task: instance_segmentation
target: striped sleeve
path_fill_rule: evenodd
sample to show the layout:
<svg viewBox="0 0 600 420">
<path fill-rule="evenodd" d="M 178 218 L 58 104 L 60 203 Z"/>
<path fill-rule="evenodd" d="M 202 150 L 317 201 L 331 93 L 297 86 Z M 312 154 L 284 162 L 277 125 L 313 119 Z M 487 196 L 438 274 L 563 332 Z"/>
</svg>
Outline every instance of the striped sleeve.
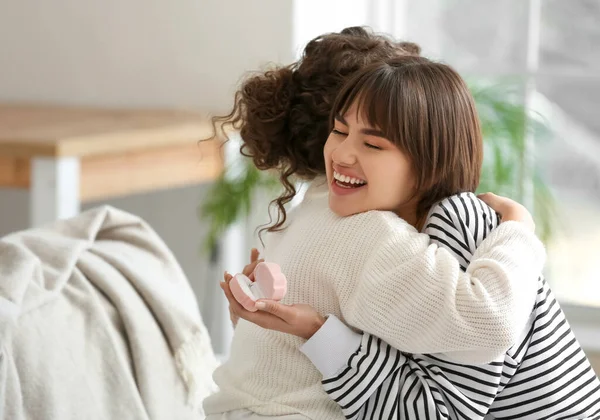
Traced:
<svg viewBox="0 0 600 420">
<path fill-rule="evenodd" d="M 382 389 L 382 384 L 398 370 L 405 361 L 405 356 L 400 352 L 377 338 L 365 333 L 363 336 L 360 348 L 348 361 L 348 367 L 338 375 L 323 380 L 323 385 L 325 390 L 331 398 L 339 404 L 348 419 L 360 419 L 364 418 L 369 409 L 379 408 L 383 410 L 391 411 L 391 406 L 383 402 L 389 395 L 381 396 L 381 392 L 386 390 Z"/>
<path fill-rule="evenodd" d="M 368 334 L 364 334 L 360 349 L 350 359 L 346 370 L 335 376 L 323 380 L 324 388 L 331 398 L 339 404 L 346 418 L 353 419 L 483 419 L 491 404 L 504 377 L 509 377 L 510 371 L 504 373 L 505 369 L 514 370 L 515 365 L 506 366 L 501 363 L 493 363 L 482 366 L 466 366 L 455 363 L 444 356 L 411 355 L 402 353 L 380 340 Z"/>
<path fill-rule="evenodd" d="M 457 418 L 474 419 L 483 418 L 498 391 L 503 375 L 507 376 L 512 372 L 504 372 L 507 367 L 500 362 L 476 367 L 462 366 L 443 355 L 431 356 L 405 354 L 372 335 L 364 333 L 359 350 L 352 355 L 345 370 L 335 376 L 324 378 L 323 387 L 330 397 L 339 404 L 347 419 L 452 419 Z M 477 246 L 499 222 L 498 216 L 472 194 L 461 194 L 444 200 L 431 211 L 426 223 L 425 232 L 430 235 L 431 241 L 446 249 L 460 261 L 461 268 L 465 270 Z M 513 364 L 507 369 L 515 369 Z"/>
<path fill-rule="evenodd" d="M 445 199 L 433 207 L 425 224 L 424 232 L 431 238 L 431 242 L 436 244 L 440 247 L 448 250 L 459 262 L 463 271 L 467 268 L 476 249 L 486 238 L 490 231 L 500 224 L 499 216 L 492 209 L 472 194 L 468 193 L 462 193 Z"/>
<path fill-rule="evenodd" d="M 538 281 L 539 287 L 531 328 L 525 331 L 525 336 L 507 353 L 519 362 L 519 367 L 501 391 L 489 410 L 490 414 L 496 419 L 527 419 L 534 418 L 542 420 L 600 419 L 600 383 L 593 369 L 571 329 L 565 316 L 546 281 L 541 276 Z"/>
</svg>

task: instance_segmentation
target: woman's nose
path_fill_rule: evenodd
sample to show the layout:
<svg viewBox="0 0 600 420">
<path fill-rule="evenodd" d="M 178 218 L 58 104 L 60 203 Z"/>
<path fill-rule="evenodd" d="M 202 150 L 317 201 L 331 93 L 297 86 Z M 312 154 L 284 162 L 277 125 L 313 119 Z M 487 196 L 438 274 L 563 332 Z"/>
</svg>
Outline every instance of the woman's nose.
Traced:
<svg viewBox="0 0 600 420">
<path fill-rule="evenodd" d="M 356 154 L 352 143 L 348 137 L 342 141 L 344 142 L 339 143 L 332 153 L 332 159 L 334 163 L 345 166 L 350 166 L 356 163 Z"/>
</svg>

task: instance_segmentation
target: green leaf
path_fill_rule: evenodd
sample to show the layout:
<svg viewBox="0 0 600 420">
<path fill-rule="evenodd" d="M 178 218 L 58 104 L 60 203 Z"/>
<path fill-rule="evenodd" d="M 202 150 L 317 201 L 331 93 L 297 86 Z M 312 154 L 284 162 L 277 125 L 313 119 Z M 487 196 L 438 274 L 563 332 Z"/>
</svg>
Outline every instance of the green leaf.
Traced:
<svg viewBox="0 0 600 420">
<path fill-rule="evenodd" d="M 243 166 L 239 174 L 232 178 L 228 177 L 227 171 L 218 178 L 211 186 L 205 198 L 198 208 L 198 214 L 200 219 L 208 222 L 209 230 L 203 246 L 209 251 L 214 248 L 228 227 L 249 215 L 252 208 L 252 201 L 259 189 L 265 189 L 275 193 L 280 188 L 278 178 L 269 172 L 261 172 L 252 164 L 251 160 L 245 158 L 241 160 Z"/>
</svg>

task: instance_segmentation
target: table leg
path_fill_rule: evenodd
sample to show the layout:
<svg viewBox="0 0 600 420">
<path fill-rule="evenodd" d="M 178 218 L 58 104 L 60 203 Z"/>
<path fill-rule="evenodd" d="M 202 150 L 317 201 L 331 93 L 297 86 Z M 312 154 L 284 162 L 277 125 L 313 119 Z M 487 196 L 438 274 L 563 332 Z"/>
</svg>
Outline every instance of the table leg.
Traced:
<svg viewBox="0 0 600 420">
<path fill-rule="evenodd" d="M 74 216 L 80 212 L 80 160 L 75 157 L 38 157 L 31 160 L 30 210 L 30 226 L 34 227 L 57 220 Z"/>
<path fill-rule="evenodd" d="M 246 225 L 247 221 L 243 218 L 237 221 L 225 231 L 218 245 L 217 259 L 213 265 L 213 270 L 219 278 L 210 281 L 222 280 L 224 269 L 233 274 L 239 273 L 248 262 L 247 256 L 249 251 Z M 207 309 L 210 314 L 208 323 L 214 350 L 220 358 L 227 358 L 233 335 L 233 330 L 229 315 L 229 305 L 221 289 L 217 287 Z M 240 137 L 232 136 L 224 146 L 225 176 L 235 176 L 241 167 L 242 157 L 239 152 L 241 141 Z"/>
<path fill-rule="evenodd" d="M 205 321 L 210 334 L 215 353 L 222 359 L 226 359 L 229 354 L 231 343 L 233 336 L 233 328 L 230 320 L 228 303 L 222 291 L 218 285 L 218 281 L 223 280 L 223 272 L 226 270 L 233 274 L 240 272 L 247 263 L 246 250 L 247 246 L 247 242 L 243 223 L 238 222 L 228 228 L 219 243 L 217 255 L 218 259 L 214 264 L 211 271 L 215 275 L 210 281 L 214 284 L 206 292 L 213 294 L 212 298 L 205 300 L 204 304 L 208 306 L 207 311 L 210 314 Z"/>
</svg>

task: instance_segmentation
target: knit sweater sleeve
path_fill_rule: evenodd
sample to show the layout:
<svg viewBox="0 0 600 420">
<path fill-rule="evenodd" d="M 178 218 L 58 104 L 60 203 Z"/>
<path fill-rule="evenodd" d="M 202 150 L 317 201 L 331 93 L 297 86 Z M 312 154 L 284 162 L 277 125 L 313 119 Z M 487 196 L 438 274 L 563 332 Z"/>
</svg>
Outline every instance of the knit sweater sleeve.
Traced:
<svg viewBox="0 0 600 420">
<path fill-rule="evenodd" d="M 371 250 L 368 261 L 353 288 L 340 288 L 340 301 L 343 316 L 350 325 L 380 338 L 399 350 L 411 353 L 454 353 L 457 361 L 463 354 L 465 363 L 486 363 L 501 355 L 515 342 L 534 303 L 537 284 L 535 280 L 542 269 L 545 258 L 543 244 L 519 222 L 505 222 L 488 235 L 474 253 L 470 264 L 463 273 L 460 263 L 449 251 L 429 242 L 429 237 L 410 229 L 399 230 L 386 227 L 384 218 L 378 221 L 384 225 L 377 233 L 381 238 L 375 248 Z"/>
</svg>

